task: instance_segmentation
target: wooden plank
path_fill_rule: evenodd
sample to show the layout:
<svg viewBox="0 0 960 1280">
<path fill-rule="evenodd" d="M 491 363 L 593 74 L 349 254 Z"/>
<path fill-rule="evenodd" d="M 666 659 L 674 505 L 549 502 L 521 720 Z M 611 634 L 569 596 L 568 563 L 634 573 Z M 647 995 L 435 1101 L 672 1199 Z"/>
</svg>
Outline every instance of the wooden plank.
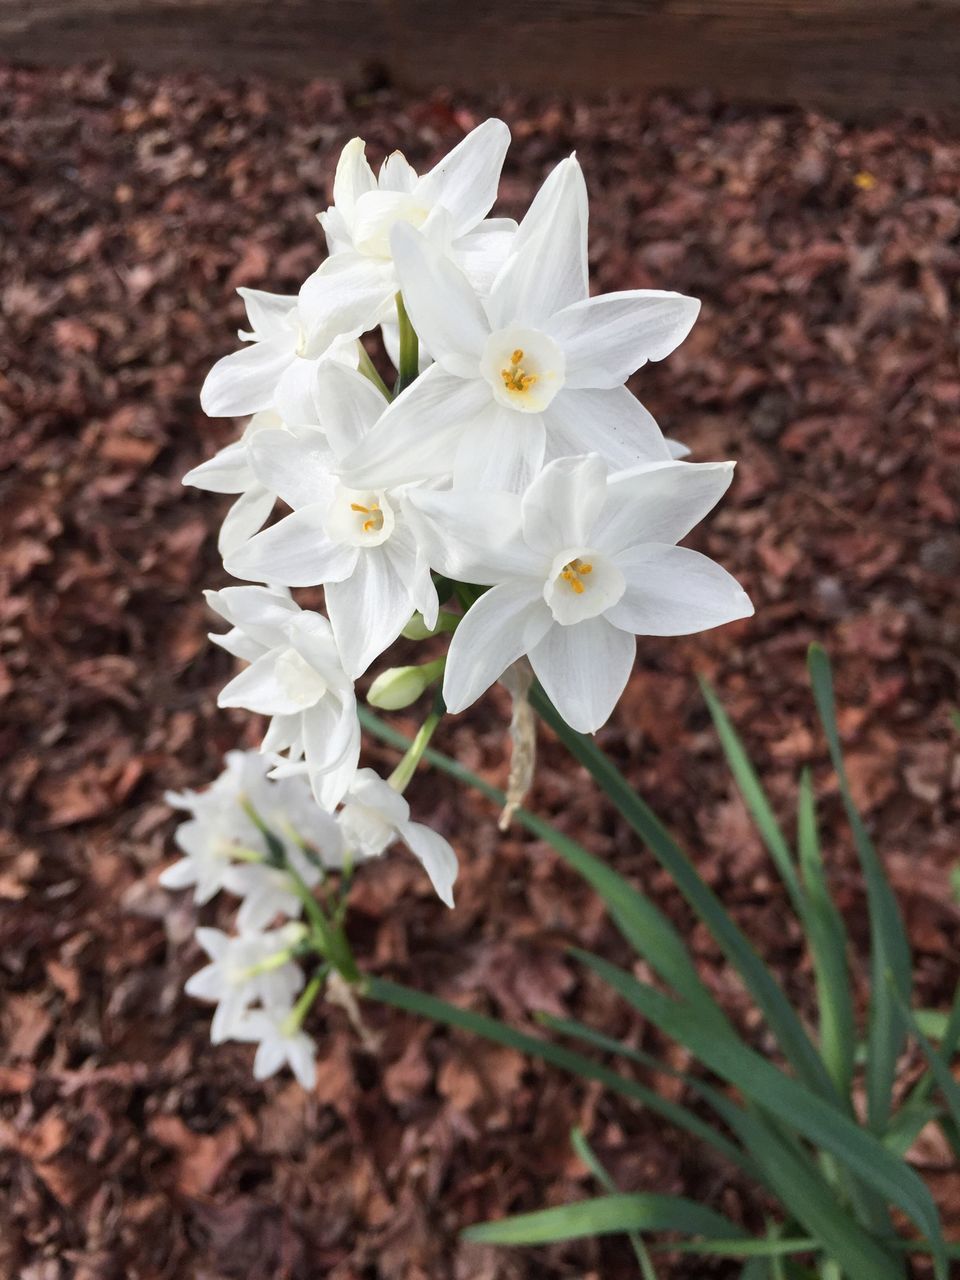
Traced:
<svg viewBox="0 0 960 1280">
<path fill-rule="evenodd" d="M 955 109 L 960 101 L 960 0 L 551 0 L 482 0 L 471 7 L 448 0 L 0 0 L 0 57 L 40 64 L 111 58 L 153 70 L 201 69 L 220 76 L 254 72 L 283 78 L 334 77 L 361 84 L 376 66 L 396 83 L 420 89 L 440 84 L 594 91 L 609 89 L 709 88 L 725 98 L 813 104 L 856 115 L 894 107 Z"/>
</svg>

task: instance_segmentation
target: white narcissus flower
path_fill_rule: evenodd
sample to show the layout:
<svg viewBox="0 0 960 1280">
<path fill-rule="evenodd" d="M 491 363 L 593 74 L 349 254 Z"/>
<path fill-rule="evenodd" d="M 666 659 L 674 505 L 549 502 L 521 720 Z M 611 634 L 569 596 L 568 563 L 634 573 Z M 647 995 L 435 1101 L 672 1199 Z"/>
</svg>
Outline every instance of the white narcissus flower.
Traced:
<svg viewBox="0 0 960 1280">
<path fill-rule="evenodd" d="M 672 456 L 656 422 L 624 386 L 627 377 L 646 362 L 665 358 L 686 336 L 698 315 L 699 301 L 676 293 L 641 289 L 589 298 L 586 254 L 587 198 L 581 170 L 573 157 L 557 166 L 534 199 L 488 296 L 482 296 L 453 261 L 412 226 L 395 226 L 391 240 L 407 312 L 437 362 L 389 406 L 375 429 L 344 463 L 345 478 L 351 485 L 398 484 L 433 476 L 452 476 L 454 488 L 521 491 L 537 474 L 546 460 L 598 451 L 614 469 Z"/>
<path fill-rule="evenodd" d="M 316 1043 L 300 1026 L 292 1023 L 292 1008 L 285 1009 L 277 1007 L 266 1010 L 256 1009 L 246 1014 L 236 1027 L 233 1039 L 257 1044 L 253 1073 L 257 1080 L 267 1079 L 285 1066 L 289 1066 L 297 1080 L 304 1089 L 311 1090 L 316 1082 Z"/>
<path fill-rule="evenodd" d="M 194 900 L 202 906 L 227 883 L 235 858 L 257 854 L 268 855 L 264 834 L 251 815 L 250 808 L 287 845 L 307 844 L 323 859 L 325 849 L 340 842 L 339 829 L 331 816 L 316 804 L 305 776 L 273 780 L 267 776 L 271 761 L 258 751 L 229 751 L 225 758 L 226 768 L 205 791 L 167 792 L 167 803 L 192 815 L 178 827 L 175 840 L 185 857 L 162 872 L 159 882 L 167 888 L 178 889 L 194 886 Z"/>
<path fill-rule="evenodd" d="M 300 312 L 309 318 L 310 332 L 328 338 L 339 333 L 362 333 L 392 318 L 398 284 L 392 257 L 390 230 L 400 222 L 420 228 L 443 250 L 457 257 L 481 288 L 502 258 L 516 225 L 507 219 L 483 220 L 495 200 L 503 161 L 509 142 L 509 131 L 503 122 L 492 118 L 476 128 L 426 174 L 419 177 L 400 152 L 392 153 L 375 176 L 366 159 L 364 140 L 355 137 L 344 148 L 337 167 L 333 188 L 334 204 L 318 217 L 326 235 L 330 256 L 305 283 L 300 292 Z"/>
<path fill-rule="evenodd" d="M 402 492 L 376 487 L 357 490 L 345 486 L 337 477 L 338 460 L 362 443 L 379 418 L 387 403 L 366 376 L 331 364 L 317 374 L 316 395 L 322 432 L 305 432 L 299 438 L 282 431 L 260 432 L 250 444 L 250 458 L 256 477 L 294 509 L 292 513 L 226 557 L 225 568 L 235 577 L 297 587 L 324 585 L 327 610 L 347 674 L 356 679 L 397 637 L 415 612 L 422 612 L 429 628 L 435 625 L 439 606 L 428 563 L 420 554 L 406 514 Z"/>
<path fill-rule="evenodd" d="M 276 294 L 242 287 L 239 291 L 246 307 L 251 330 L 238 332 L 244 347 L 218 360 L 205 378 L 200 397 L 204 412 L 213 417 L 234 417 L 273 409 L 291 426 L 312 424 L 312 378 L 321 361 L 331 360 L 357 368 L 360 353 L 356 338 L 361 331 L 336 333 L 316 330 L 304 314 L 297 296 Z"/>
<path fill-rule="evenodd" d="M 217 1004 L 211 1027 L 211 1039 L 215 1045 L 233 1037 L 245 1012 L 258 1000 L 268 1009 L 288 1010 L 293 999 L 304 983 L 303 971 L 288 955 L 305 934 L 303 925 L 290 924 L 271 931 L 230 936 L 217 929 L 197 928 L 197 939 L 211 962 L 189 978 L 184 987 L 187 994 Z"/>
<path fill-rule="evenodd" d="M 182 483 L 210 492 L 238 495 L 223 521 L 218 538 L 218 549 L 222 557 L 226 556 L 260 530 L 273 509 L 277 497 L 258 481 L 249 464 L 248 445 L 251 438 L 261 429 L 283 429 L 282 419 L 272 410 L 263 410 L 253 415 L 245 426 L 240 438 L 224 447 L 214 455 L 185 474 Z"/>
<path fill-rule="evenodd" d="M 456 579 L 492 587 L 469 608 L 451 640 L 443 687 L 447 708 L 455 713 L 469 705 L 525 653 L 538 679 L 566 722 L 581 732 L 595 732 L 609 717 L 627 681 L 635 657 L 636 635 L 681 635 L 703 630 L 752 614 L 753 608 L 744 590 L 724 569 L 702 554 L 675 545 L 714 506 L 731 482 L 733 463 L 693 464 L 681 462 L 650 464 L 608 476 L 601 458 L 594 456 L 557 460 L 547 466 L 521 497 L 510 494 L 419 491 L 411 499 L 428 519 L 422 534 L 430 543 L 433 566 Z"/>
<path fill-rule="evenodd" d="M 393 843 L 400 841 L 421 861 L 438 895 L 447 906 L 453 908 L 453 887 L 458 871 L 457 856 L 449 842 L 426 825 L 411 821 L 409 803 L 371 768 L 359 769 L 346 795 L 343 807 L 337 815 L 344 841 L 346 855 L 356 861 L 378 857 Z"/>
<path fill-rule="evenodd" d="M 332 809 L 343 796 L 356 770 L 360 747 L 360 730 L 353 684 L 344 671 L 330 624 L 321 614 L 303 610 L 284 592 L 263 587 L 245 586 L 204 593 L 209 605 L 231 624 L 231 631 L 209 637 L 236 657 L 251 664 L 227 684 L 217 699 L 220 707 L 239 707 L 272 717 L 260 750 L 266 753 L 286 753 L 290 762 L 303 761 L 315 798 L 323 808 Z M 289 772 L 281 768 L 274 776 Z"/>
</svg>

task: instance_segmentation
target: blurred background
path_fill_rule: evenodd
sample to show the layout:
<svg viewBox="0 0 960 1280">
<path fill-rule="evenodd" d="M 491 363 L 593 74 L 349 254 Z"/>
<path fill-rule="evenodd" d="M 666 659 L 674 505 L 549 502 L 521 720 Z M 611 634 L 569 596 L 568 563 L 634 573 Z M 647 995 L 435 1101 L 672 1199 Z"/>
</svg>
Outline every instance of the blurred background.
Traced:
<svg viewBox="0 0 960 1280">
<path fill-rule="evenodd" d="M 689 1194 L 762 1231 L 762 1204 L 704 1150 L 621 1103 L 511 1054 L 373 1007 L 364 1043 L 336 1007 L 320 1013 L 320 1081 L 310 1096 L 285 1077 L 257 1086 L 245 1046 L 209 1046 L 209 1011 L 181 994 L 196 965 L 194 906 L 155 883 L 173 853 L 165 789 L 201 785 L 218 772 L 224 750 L 259 740 L 251 718 L 214 707 L 231 659 L 209 645 L 201 588 L 223 583 L 214 537 L 223 507 L 179 483 L 183 473 L 235 435 L 236 425 L 201 415 L 198 386 L 243 319 L 237 285 L 292 292 L 324 253 L 314 214 L 328 203 L 339 148 L 361 133 L 374 163 L 397 146 L 423 169 L 489 114 L 513 129 L 498 212 L 519 215 L 551 166 L 575 148 L 590 190 L 593 288 L 668 287 L 703 298 L 702 318 L 680 350 L 630 383 L 662 424 L 700 459 L 737 458 L 735 485 L 695 541 L 743 580 L 758 607 L 755 619 L 686 640 L 641 642 L 636 677 L 600 740 L 680 838 L 797 1002 L 809 1009 L 812 983 L 791 917 L 720 758 L 694 675 L 715 681 L 791 828 L 798 767 L 813 767 L 829 832 L 839 805 L 803 676 L 806 645 L 818 638 L 834 657 L 852 783 L 884 855 L 911 929 L 924 1005 L 943 1008 L 956 985 L 958 914 L 951 886 L 960 811 L 960 753 L 949 715 L 960 699 L 960 371 L 957 318 L 960 289 L 960 5 L 954 0 L 559 1 L 537 5 L 279 0 L 0 0 L 0 1208 L 0 1275 L 35 1280 L 260 1280 L 519 1280 L 634 1276 L 635 1261 L 622 1240 L 502 1253 L 458 1242 L 460 1228 L 489 1216 L 577 1199 L 590 1184 L 568 1141 L 579 1123 L 623 1189 Z M 515 831 L 501 838 L 488 803 L 424 775 L 410 789 L 413 811 L 453 839 L 463 866 L 455 913 L 441 907 L 415 862 L 398 853 L 357 878 L 352 931 L 365 966 L 523 1025 L 540 1009 L 580 1016 L 659 1054 L 659 1038 L 567 964 L 569 942 L 626 959 L 597 901 L 546 850 Z M 747 1001 L 664 877 L 561 751 L 545 740 L 532 804 L 645 887 L 688 934 L 711 986 L 740 1019 Z M 440 729 L 438 745 L 496 783 L 504 781 L 506 702 L 496 693 Z M 921 1139 L 912 1157 L 934 1189 L 953 1239 L 960 1233 L 960 1176 L 938 1143 Z M 845 834 L 826 847 L 850 929 L 863 939 L 863 892 Z M 665 1259 L 663 1280 L 727 1280 L 736 1265 Z"/>
</svg>

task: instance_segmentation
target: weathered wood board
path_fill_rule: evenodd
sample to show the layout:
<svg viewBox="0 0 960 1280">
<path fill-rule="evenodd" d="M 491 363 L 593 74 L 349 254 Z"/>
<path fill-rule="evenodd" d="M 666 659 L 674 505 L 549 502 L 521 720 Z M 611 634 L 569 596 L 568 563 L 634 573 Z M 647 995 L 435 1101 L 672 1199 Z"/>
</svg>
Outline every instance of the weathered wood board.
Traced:
<svg viewBox="0 0 960 1280">
<path fill-rule="evenodd" d="M 489 0 L 471 5 L 448 0 L 0 0 L 0 58 L 35 63 L 61 63 L 107 57 L 150 69 L 202 69 L 221 76 L 254 71 L 284 78 L 333 77 L 362 84 L 373 66 L 394 82 L 419 88 L 441 84 L 591 91 L 706 87 L 727 98 L 822 105 L 852 115 L 890 107 L 955 109 L 960 103 L 960 0 L 526 0 Z"/>
</svg>

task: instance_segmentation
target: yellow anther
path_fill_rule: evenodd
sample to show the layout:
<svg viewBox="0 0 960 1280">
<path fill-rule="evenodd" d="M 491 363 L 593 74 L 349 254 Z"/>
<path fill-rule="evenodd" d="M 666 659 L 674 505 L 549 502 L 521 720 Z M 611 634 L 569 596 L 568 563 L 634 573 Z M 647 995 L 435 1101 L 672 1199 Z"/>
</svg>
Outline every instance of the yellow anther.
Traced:
<svg viewBox="0 0 960 1280">
<path fill-rule="evenodd" d="M 507 390 L 522 393 L 526 391 L 537 382 L 537 375 L 527 374 L 520 365 L 524 355 L 523 350 L 518 348 L 512 352 L 510 366 L 501 370 L 501 376 Z"/>
<path fill-rule="evenodd" d="M 364 533 L 379 531 L 383 526 L 383 514 L 377 501 L 367 506 L 357 503 L 350 503 L 351 510 L 367 515 L 369 518 L 363 521 L 361 527 Z"/>
<path fill-rule="evenodd" d="M 584 562 L 577 558 L 567 564 L 560 573 L 560 577 L 568 584 L 575 594 L 583 594 L 585 587 L 581 579 L 591 573 L 593 568 L 592 564 Z"/>
</svg>

